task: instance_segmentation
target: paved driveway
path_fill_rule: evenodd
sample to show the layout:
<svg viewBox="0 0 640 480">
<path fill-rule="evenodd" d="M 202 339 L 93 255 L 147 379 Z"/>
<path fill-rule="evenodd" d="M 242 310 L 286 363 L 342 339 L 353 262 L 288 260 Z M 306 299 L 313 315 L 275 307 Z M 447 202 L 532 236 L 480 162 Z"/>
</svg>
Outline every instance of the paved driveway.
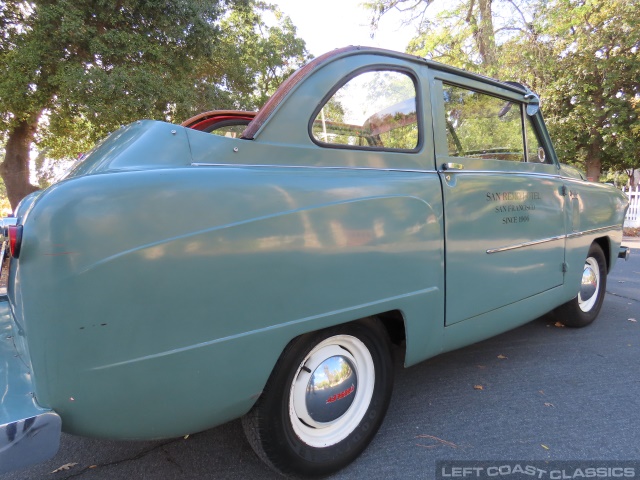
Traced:
<svg viewBox="0 0 640 480">
<path fill-rule="evenodd" d="M 437 357 L 412 368 L 403 369 L 398 360 L 394 393 L 389 413 L 376 439 L 358 460 L 333 478 L 338 479 L 432 479 L 437 460 L 640 460 L 640 242 L 626 242 L 635 247 L 630 262 L 619 262 L 609 277 L 608 294 L 599 319 L 587 329 L 559 328 L 551 317 L 542 317 L 516 330 L 466 348 Z M 278 478 L 258 460 L 245 440 L 239 422 L 235 421 L 217 428 L 178 440 L 139 443 L 84 439 L 65 435 L 58 455 L 47 463 L 28 470 L 0 476 L 0 480 L 31 479 L 59 480 L 65 478 L 96 479 L 261 479 Z M 69 463 L 78 463 L 69 469 L 51 474 L 52 470 Z"/>
</svg>

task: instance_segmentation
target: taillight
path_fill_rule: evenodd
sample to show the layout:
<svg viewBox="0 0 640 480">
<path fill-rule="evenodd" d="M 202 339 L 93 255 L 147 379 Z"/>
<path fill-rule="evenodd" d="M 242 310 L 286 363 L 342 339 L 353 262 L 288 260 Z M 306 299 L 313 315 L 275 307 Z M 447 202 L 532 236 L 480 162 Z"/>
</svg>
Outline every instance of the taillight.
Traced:
<svg viewBox="0 0 640 480">
<path fill-rule="evenodd" d="M 10 253 L 13 258 L 18 258 L 20 253 L 23 225 L 9 225 L 8 228 L 8 237 L 9 249 Z"/>
</svg>

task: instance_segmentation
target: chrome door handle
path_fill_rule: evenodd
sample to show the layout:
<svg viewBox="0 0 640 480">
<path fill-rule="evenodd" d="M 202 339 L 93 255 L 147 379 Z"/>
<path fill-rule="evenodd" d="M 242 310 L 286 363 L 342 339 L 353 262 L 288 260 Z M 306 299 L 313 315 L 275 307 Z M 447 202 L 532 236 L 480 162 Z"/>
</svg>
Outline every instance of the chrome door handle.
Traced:
<svg viewBox="0 0 640 480">
<path fill-rule="evenodd" d="M 444 163 L 441 167 L 443 171 L 450 170 L 462 170 L 464 169 L 464 165 L 459 163 Z"/>
</svg>

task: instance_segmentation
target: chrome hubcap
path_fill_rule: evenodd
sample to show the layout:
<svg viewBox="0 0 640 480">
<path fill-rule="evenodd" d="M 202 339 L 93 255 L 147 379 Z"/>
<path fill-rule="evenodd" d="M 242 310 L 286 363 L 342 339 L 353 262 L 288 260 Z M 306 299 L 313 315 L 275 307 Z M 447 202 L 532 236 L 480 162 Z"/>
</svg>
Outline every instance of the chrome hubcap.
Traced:
<svg viewBox="0 0 640 480">
<path fill-rule="evenodd" d="M 590 256 L 586 261 L 583 272 L 580 291 L 578 297 L 578 302 L 580 309 L 584 312 L 590 311 L 596 303 L 598 297 L 597 293 L 599 288 L 600 280 L 600 271 L 597 261 Z"/>
<path fill-rule="evenodd" d="M 317 422 L 331 422 L 342 416 L 350 407 L 356 395 L 358 381 L 354 366 L 350 359 L 342 355 L 337 355 L 329 358 L 321 363 L 312 374 L 306 389 L 306 408 L 311 418 Z"/>
</svg>

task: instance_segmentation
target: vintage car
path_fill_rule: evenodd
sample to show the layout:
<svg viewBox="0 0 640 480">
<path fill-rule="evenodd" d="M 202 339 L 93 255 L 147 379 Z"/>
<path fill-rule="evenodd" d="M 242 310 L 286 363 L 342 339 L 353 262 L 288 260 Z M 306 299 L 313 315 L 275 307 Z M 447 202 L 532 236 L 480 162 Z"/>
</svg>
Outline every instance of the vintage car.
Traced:
<svg viewBox="0 0 640 480">
<path fill-rule="evenodd" d="M 241 417 L 249 442 L 262 460 L 285 475 L 322 476 L 353 462 L 377 432 L 389 404 L 393 381 L 392 343 L 401 346 L 406 366 L 509 330 L 553 310 L 566 326 L 581 327 L 593 322 L 602 306 L 607 275 L 618 258 L 629 253 L 620 245 L 627 198 L 612 186 L 588 182 L 578 171 L 559 162 L 540 113 L 538 97 L 522 85 L 490 79 L 416 57 L 374 48 L 346 47 L 318 57 L 289 77 L 259 112 L 209 112 L 180 125 L 140 120 L 113 133 L 75 166 L 62 181 L 23 200 L 13 218 L 2 222 L 10 263 L 7 300 L 0 303 L 1 343 L 0 471 L 16 469 L 54 455 L 61 432 L 116 439 L 156 439 L 186 435 Z"/>
</svg>

